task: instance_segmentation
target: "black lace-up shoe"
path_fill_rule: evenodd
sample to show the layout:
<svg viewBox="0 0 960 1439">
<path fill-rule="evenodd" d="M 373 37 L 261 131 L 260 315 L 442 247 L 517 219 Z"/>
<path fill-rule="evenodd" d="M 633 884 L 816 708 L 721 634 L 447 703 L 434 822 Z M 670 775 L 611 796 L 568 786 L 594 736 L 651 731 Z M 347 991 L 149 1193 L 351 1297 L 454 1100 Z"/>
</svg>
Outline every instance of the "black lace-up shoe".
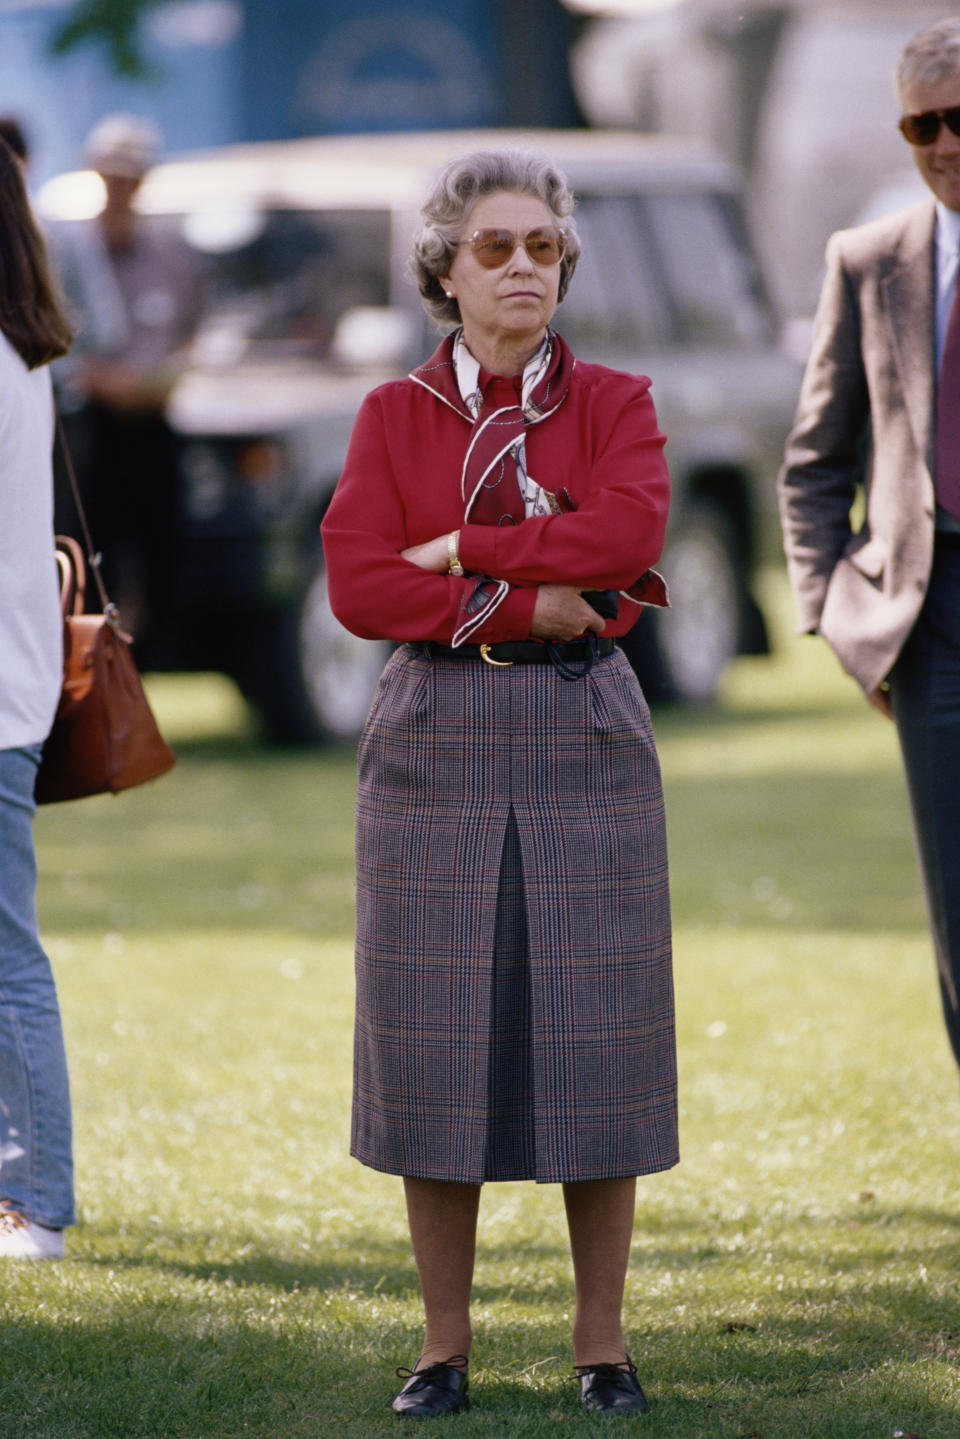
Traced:
<svg viewBox="0 0 960 1439">
<path fill-rule="evenodd" d="M 469 1408 L 468 1392 L 467 1361 L 466 1356 L 456 1355 L 444 1362 L 435 1362 L 421 1369 L 409 1370 L 399 1367 L 395 1373 L 407 1381 L 392 1403 L 393 1411 L 404 1417 L 429 1418 L 458 1412 Z"/>
<path fill-rule="evenodd" d="M 628 1356 L 624 1364 L 600 1364 L 592 1367 L 575 1366 L 580 1383 L 582 1402 L 587 1409 L 595 1412 L 642 1413 L 648 1409 L 648 1404 L 637 1377 L 637 1369 Z"/>
</svg>

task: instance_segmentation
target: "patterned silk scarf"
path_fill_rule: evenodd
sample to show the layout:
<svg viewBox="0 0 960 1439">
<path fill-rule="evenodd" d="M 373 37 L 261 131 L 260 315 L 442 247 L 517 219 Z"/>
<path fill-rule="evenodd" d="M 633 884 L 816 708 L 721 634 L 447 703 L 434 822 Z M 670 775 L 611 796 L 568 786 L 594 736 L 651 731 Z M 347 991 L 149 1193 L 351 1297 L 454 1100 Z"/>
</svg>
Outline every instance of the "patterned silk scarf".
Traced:
<svg viewBox="0 0 960 1439">
<path fill-rule="evenodd" d="M 475 427 L 460 473 L 464 523 L 500 525 L 519 523 L 529 515 L 556 513 L 561 507 L 555 496 L 541 487 L 527 475 L 525 445 L 527 427 L 547 419 L 566 398 L 575 361 L 569 348 L 559 335 L 548 329 L 544 342 L 524 368 L 519 401 L 493 409 L 485 405 L 479 382 L 480 365 L 465 345 L 461 329 L 446 338 L 428 362 L 411 373 L 411 378 L 429 389 Z M 485 622 L 510 591 L 507 582 L 479 576 L 466 588 L 461 605 L 461 621 L 452 639 L 455 647 L 465 642 Z"/>
</svg>

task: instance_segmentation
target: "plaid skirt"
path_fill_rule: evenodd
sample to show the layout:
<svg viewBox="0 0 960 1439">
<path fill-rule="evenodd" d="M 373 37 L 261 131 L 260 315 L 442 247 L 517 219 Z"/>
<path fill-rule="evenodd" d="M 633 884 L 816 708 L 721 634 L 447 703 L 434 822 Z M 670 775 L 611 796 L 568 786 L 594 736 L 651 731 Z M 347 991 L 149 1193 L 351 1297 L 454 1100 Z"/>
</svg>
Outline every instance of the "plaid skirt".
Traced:
<svg viewBox="0 0 960 1439">
<path fill-rule="evenodd" d="M 632 669 L 619 650 L 597 661 L 586 679 L 565 681 L 547 664 L 494 668 L 482 662 L 432 660 L 404 645 L 390 658 L 374 698 L 358 753 L 356 1015 L 351 1153 L 366 1165 L 391 1174 L 469 1183 L 493 1180 L 579 1181 L 632 1176 L 669 1168 L 678 1161 L 676 1062 L 666 841 L 660 773 L 647 707 Z"/>
</svg>

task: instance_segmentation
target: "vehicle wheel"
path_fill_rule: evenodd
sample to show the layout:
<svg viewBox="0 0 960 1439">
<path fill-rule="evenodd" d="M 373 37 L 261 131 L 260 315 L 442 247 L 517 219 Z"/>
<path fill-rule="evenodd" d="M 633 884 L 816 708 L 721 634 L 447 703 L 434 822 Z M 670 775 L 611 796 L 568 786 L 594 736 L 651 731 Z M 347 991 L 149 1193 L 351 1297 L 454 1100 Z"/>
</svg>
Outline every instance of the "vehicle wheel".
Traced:
<svg viewBox="0 0 960 1439">
<path fill-rule="evenodd" d="M 388 643 L 363 640 L 351 634 L 335 618 L 329 606 L 325 571 L 320 563 L 303 593 L 283 610 L 278 621 L 264 626 L 262 637 L 245 690 L 264 718 L 268 739 L 276 743 L 305 744 L 356 740 L 362 728 L 376 684 L 392 648 Z"/>
<path fill-rule="evenodd" d="M 739 652 L 745 609 L 748 602 L 737 535 L 727 515 L 718 505 L 703 501 L 692 504 L 667 544 L 659 566 L 668 584 L 671 608 L 664 612 L 646 611 L 623 645 L 651 701 L 705 702 L 713 697 L 726 664 Z"/>
</svg>

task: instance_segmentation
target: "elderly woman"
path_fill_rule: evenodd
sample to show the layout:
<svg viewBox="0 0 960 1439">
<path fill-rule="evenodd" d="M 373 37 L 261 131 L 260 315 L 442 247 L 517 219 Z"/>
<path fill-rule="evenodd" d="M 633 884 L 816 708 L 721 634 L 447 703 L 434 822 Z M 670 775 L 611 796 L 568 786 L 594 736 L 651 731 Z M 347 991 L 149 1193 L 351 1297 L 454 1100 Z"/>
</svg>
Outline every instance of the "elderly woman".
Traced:
<svg viewBox="0 0 960 1439">
<path fill-rule="evenodd" d="M 583 1401 L 588 1409 L 639 1412 L 647 1405 L 623 1339 L 621 1313 L 638 1177 L 677 1162 L 676 1080 L 667 866 L 661 785 L 648 711 L 635 675 L 614 641 L 636 621 L 641 602 L 663 602 L 662 581 L 651 571 L 664 541 L 669 482 L 648 380 L 577 361 L 550 322 L 571 280 L 580 250 L 567 182 L 545 158 L 523 151 L 475 152 L 448 165 L 425 204 L 412 263 L 428 313 L 453 330 L 422 367 L 368 395 L 355 424 L 346 466 L 322 526 L 333 609 L 356 635 L 403 642 L 386 665 L 360 744 L 357 828 L 357 1001 L 352 1152 L 364 1165 L 402 1177 L 426 1320 L 422 1353 L 392 1407 L 403 1416 L 428 1417 L 467 1408 L 471 1289 L 480 1187 L 486 1181 L 532 1180 L 563 1185 L 576 1288 L 573 1348 Z"/>
</svg>

